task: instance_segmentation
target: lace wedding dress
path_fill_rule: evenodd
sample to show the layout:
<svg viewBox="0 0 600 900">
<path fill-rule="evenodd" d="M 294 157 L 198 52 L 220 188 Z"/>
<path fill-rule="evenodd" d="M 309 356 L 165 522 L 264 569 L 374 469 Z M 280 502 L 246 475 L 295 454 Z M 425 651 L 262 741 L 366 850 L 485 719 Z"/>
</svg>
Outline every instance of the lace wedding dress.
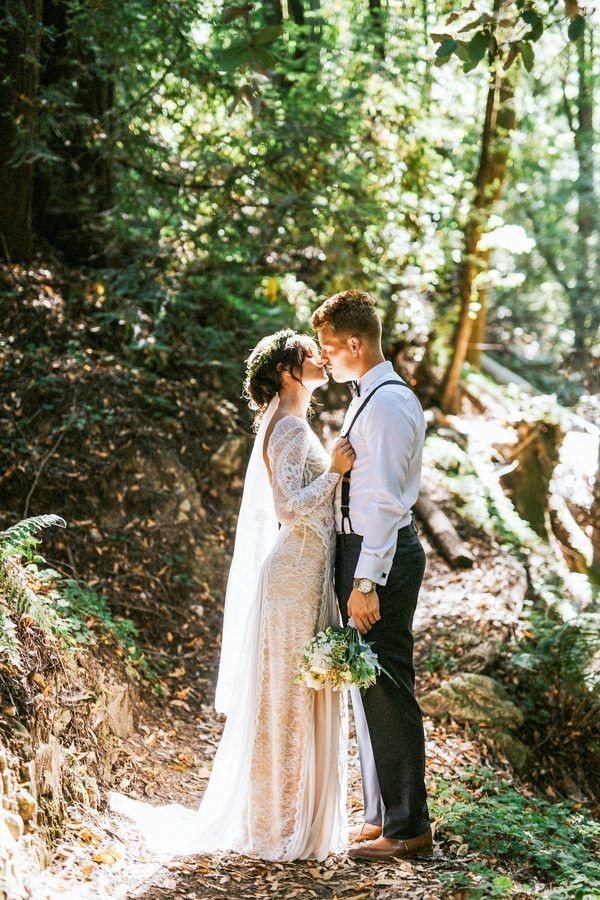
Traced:
<svg viewBox="0 0 600 900">
<path fill-rule="evenodd" d="M 324 689 L 315 692 L 295 680 L 302 650 L 317 631 L 339 621 L 333 586 L 333 493 L 339 476 L 325 471 L 330 460 L 306 420 L 288 415 L 275 423 L 267 449 L 272 475 L 271 509 L 256 517 L 257 533 L 252 536 L 237 534 L 234 561 L 242 555 L 237 542 L 264 557 L 265 517 L 276 523 L 249 607 L 226 605 L 223 648 L 216 706 L 227 710 L 227 718 L 203 801 L 196 811 L 177 805 L 154 807 L 112 792 L 110 807 L 134 819 L 151 848 L 176 855 L 227 850 L 267 860 L 322 859 L 345 848 L 347 838 L 346 797 L 347 710 L 345 693 Z M 255 479 L 263 476 L 262 440 L 277 403 L 272 402 L 257 437 L 253 454 Z M 251 458 L 246 481 L 251 477 L 253 463 Z"/>
</svg>

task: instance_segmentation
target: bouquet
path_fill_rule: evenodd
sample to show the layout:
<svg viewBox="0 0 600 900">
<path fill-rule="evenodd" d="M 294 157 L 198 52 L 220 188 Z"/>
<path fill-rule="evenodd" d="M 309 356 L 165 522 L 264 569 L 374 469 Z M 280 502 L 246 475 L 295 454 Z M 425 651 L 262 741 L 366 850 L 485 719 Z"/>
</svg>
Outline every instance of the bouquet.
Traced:
<svg viewBox="0 0 600 900">
<path fill-rule="evenodd" d="M 328 686 L 337 691 L 349 688 L 352 684 L 364 690 L 374 683 L 381 671 L 389 675 L 381 666 L 371 644 L 363 640 L 356 627 L 349 623 L 345 628 L 338 626 L 329 626 L 323 631 L 318 632 L 305 648 L 302 655 L 299 670 L 295 680 L 304 683 L 310 688 L 318 690 Z"/>
</svg>

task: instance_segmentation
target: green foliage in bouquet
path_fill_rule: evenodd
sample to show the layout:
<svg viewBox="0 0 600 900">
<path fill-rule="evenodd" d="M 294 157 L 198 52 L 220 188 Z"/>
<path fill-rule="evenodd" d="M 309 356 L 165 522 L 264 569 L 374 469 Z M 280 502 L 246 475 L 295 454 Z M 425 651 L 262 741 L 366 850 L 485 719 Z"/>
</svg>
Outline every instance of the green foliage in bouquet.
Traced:
<svg viewBox="0 0 600 900">
<path fill-rule="evenodd" d="M 295 680 L 304 683 L 311 688 L 317 690 L 327 686 L 335 690 L 342 690 L 354 685 L 364 690 L 374 683 L 381 672 L 391 677 L 381 666 L 371 644 L 363 640 L 359 632 L 355 627 L 349 625 L 344 628 L 337 626 L 329 626 L 323 631 L 318 632 L 305 648 L 302 655 L 299 670 Z"/>
</svg>

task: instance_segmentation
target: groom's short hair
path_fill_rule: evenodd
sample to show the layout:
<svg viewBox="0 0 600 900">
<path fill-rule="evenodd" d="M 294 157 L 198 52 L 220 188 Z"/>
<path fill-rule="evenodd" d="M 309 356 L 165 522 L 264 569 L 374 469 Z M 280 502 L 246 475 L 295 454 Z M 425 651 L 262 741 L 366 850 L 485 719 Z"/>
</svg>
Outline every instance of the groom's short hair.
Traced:
<svg viewBox="0 0 600 900">
<path fill-rule="evenodd" d="M 380 320 L 375 308 L 375 301 L 367 292 L 355 289 L 350 289 L 335 294 L 323 302 L 312 315 L 311 322 L 313 329 L 317 330 L 325 325 L 330 325 L 336 333 L 349 336 L 353 335 L 363 338 L 370 343 L 378 341 L 381 337 L 382 328 Z"/>
</svg>

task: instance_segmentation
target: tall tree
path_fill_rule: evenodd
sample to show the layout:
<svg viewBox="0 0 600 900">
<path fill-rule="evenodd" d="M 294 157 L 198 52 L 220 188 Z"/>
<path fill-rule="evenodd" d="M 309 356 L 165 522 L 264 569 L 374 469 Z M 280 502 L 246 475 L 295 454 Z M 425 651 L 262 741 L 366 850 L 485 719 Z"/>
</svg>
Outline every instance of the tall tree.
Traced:
<svg viewBox="0 0 600 900">
<path fill-rule="evenodd" d="M 460 402 L 458 384 L 471 337 L 477 302 L 481 311 L 487 299 L 486 292 L 478 287 L 475 277 L 486 270 L 490 253 L 479 248 L 479 242 L 486 229 L 489 218 L 503 192 L 511 146 L 512 133 L 517 122 L 514 104 L 514 70 L 508 72 L 511 56 L 502 57 L 496 36 L 488 37 L 490 70 L 485 112 L 481 136 L 479 160 L 474 180 L 474 193 L 464 229 L 464 249 L 458 273 L 458 290 L 460 301 L 459 316 L 454 336 L 452 357 L 444 379 L 441 404 L 445 411 L 457 411 Z M 512 0 L 494 0 L 492 17 L 494 22 L 509 18 L 514 11 Z"/>
<path fill-rule="evenodd" d="M 578 92 L 576 101 L 577 107 L 576 117 L 572 113 L 565 93 L 565 108 L 573 134 L 578 166 L 576 189 L 577 202 L 578 262 L 575 290 L 570 297 L 571 312 L 575 339 L 574 344 L 575 356 L 580 363 L 585 363 L 587 356 L 587 347 L 590 336 L 589 325 L 594 333 L 600 324 L 600 300 L 597 296 L 600 280 L 594 281 L 595 264 L 600 263 L 600 249 L 594 250 L 593 242 L 600 238 L 598 226 L 598 201 L 595 188 L 595 160 L 594 105 L 593 34 L 584 19 L 578 28 L 581 32 L 576 40 Z M 591 322 L 587 319 L 591 313 Z"/>
<path fill-rule="evenodd" d="M 560 82 L 550 87 L 555 90 L 556 104 L 563 112 L 573 137 L 573 153 L 571 169 L 575 168 L 576 178 L 572 179 L 571 170 L 564 172 L 562 179 L 551 178 L 548 163 L 544 171 L 547 188 L 544 194 L 528 199 L 523 206 L 533 227 L 537 250 L 566 298 L 568 311 L 565 320 L 573 334 L 571 361 L 575 367 L 591 373 L 591 360 L 600 322 L 600 200 L 595 182 L 597 176 L 594 148 L 596 142 L 594 94 L 597 76 L 593 31 L 583 17 L 579 15 L 568 25 L 572 51 L 563 53 L 562 96 L 560 100 Z M 575 199 L 575 210 L 565 213 L 565 201 Z"/>
<path fill-rule="evenodd" d="M 369 13 L 376 54 L 383 60 L 386 54 L 386 44 L 385 31 L 384 14 L 381 0 L 369 0 Z"/>
<path fill-rule="evenodd" d="M 33 184 L 33 164 L 30 154 L 35 135 L 36 119 L 36 98 L 38 83 L 42 6 L 42 0 L 7 0 L 3 20 L 0 24 L 0 252 L 8 262 L 29 262 L 33 251 L 32 210 Z"/>
<path fill-rule="evenodd" d="M 114 111 L 114 80 L 110 67 L 109 37 L 106 16 L 96 13 L 93 17 L 65 0 L 45 0 L 43 13 L 44 33 L 41 49 L 40 86 L 48 92 L 62 94 L 67 102 L 65 111 L 56 111 L 56 124 L 47 135 L 48 146 L 57 162 L 39 169 L 36 178 L 34 203 L 35 225 L 38 233 L 63 252 L 69 261 L 75 263 L 89 260 L 105 261 L 104 249 L 107 242 L 103 227 L 105 216 L 113 204 L 114 169 L 110 149 L 111 116 Z"/>
<path fill-rule="evenodd" d="M 593 558 L 592 565 L 598 578 L 600 579 L 600 448 L 599 446 L 598 465 L 596 473 L 593 490 L 593 500 L 591 509 Z"/>
</svg>

